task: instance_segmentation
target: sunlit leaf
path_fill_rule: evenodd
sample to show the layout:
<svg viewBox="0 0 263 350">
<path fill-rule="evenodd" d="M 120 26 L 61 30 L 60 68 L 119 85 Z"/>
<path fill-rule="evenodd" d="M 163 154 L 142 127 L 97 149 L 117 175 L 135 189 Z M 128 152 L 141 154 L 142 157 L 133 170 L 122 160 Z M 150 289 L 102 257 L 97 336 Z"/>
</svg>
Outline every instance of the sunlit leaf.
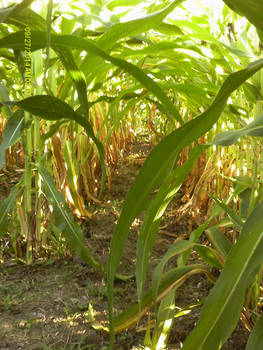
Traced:
<svg viewBox="0 0 263 350">
<path fill-rule="evenodd" d="M 234 144 L 240 137 L 248 135 L 248 136 L 252 136 L 263 137 L 263 115 L 259 116 L 255 120 L 245 127 L 241 129 L 228 131 L 221 133 L 217 134 L 212 143 L 213 144 L 217 145 L 226 146 Z"/>
<path fill-rule="evenodd" d="M 198 145 L 189 155 L 188 161 L 186 162 L 180 167 L 171 172 L 161 187 L 158 193 L 150 205 L 145 216 L 140 234 L 138 240 L 136 254 L 136 275 L 138 299 L 140 304 L 145 279 L 148 267 L 148 262 L 150 254 L 152 250 L 156 234 L 163 214 L 169 203 L 173 199 L 188 173 L 190 172 L 198 157 L 204 150 L 204 148 Z"/>
<path fill-rule="evenodd" d="M 111 250 L 108 265 L 108 291 L 110 319 L 113 319 L 112 309 L 113 305 L 113 286 L 114 276 L 117 270 L 129 230 L 129 228 L 133 221 L 149 203 L 149 196 L 154 189 L 161 183 L 166 175 L 169 168 L 180 151 L 187 145 L 200 137 L 208 131 L 218 119 L 224 108 L 230 94 L 237 88 L 247 79 L 263 67 L 263 60 L 260 60 L 248 66 L 247 68 L 232 74 L 226 79 L 224 83 L 211 106 L 206 111 L 173 132 L 162 140 L 152 151 L 144 163 L 131 188 L 127 196 L 111 242 Z"/>
<path fill-rule="evenodd" d="M 17 102 L 7 102 L 7 104 L 12 104 L 16 105 L 25 110 L 35 115 L 47 120 L 57 120 L 66 119 L 73 120 L 80 124 L 86 131 L 96 145 L 99 153 L 102 166 L 102 170 L 104 174 L 103 179 L 104 181 L 106 172 L 105 168 L 104 157 L 104 149 L 102 144 L 96 137 L 92 128 L 87 118 L 85 118 L 76 113 L 69 105 L 62 101 L 54 97 L 45 95 L 36 95 Z"/>
<path fill-rule="evenodd" d="M 214 287 L 207 298 L 201 312 L 200 320 L 195 328 L 184 343 L 183 350 L 207 350 L 216 349 L 225 342 L 233 330 L 240 316 L 241 311 L 246 289 L 252 281 L 257 273 L 263 261 L 262 253 L 263 245 L 263 218 L 262 214 L 263 206 L 261 202 L 253 211 L 244 225 L 242 232 L 237 242 L 230 251 L 222 272 Z"/>
<path fill-rule="evenodd" d="M 177 286 L 181 285 L 186 279 L 194 274 L 207 273 L 209 272 L 201 265 L 189 265 L 187 266 L 175 268 L 168 272 L 162 275 L 157 294 L 157 301 L 161 300 L 173 289 Z M 129 307 L 115 318 L 114 323 L 114 331 L 117 333 L 130 327 L 136 323 L 147 311 L 151 309 L 154 305 L 153 289 L 151 287 L 145 294 L 142 299 L 141 308 L 138 303 L 137 303 Z"/>
<path fill-rule="evenodd" d="M 163 107 L 167 112 L 167 116 L 173 121 L 173 118 L 178 120 L 183 125 L 183 121 L 179 113 L 171 101 L 159 85 L 139 68 L 135 65 L 124 60 L 111 56 L 101 49 L 91 40 L 85 39 L 79 37 L 51 35 L 51 45 L 54 49 L 65 48 L 69 47 L 90 52 L 110 62 L 129 73 L 145 87 L 151 91 L 162 103 Z M 17 32 L 0 40 L 0 47 L 5 47 L 24 50 L 24 32 Z M 45 47 L 46 43 L 46 36 L 45 32 L 36 32 L 32 31 L 32 50 L 36 50 Z"/>
</svg>

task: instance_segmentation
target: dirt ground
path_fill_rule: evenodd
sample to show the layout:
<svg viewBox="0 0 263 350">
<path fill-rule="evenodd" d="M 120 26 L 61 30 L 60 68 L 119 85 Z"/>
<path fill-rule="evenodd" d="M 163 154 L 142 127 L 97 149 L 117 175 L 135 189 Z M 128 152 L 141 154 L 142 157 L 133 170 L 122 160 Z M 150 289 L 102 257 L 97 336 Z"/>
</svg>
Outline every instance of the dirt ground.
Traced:
<svg viewBox="0 0 263 350">
<path fill-rule="evenodd" d="M 57 258 L 51 257 L 47 260 L 38 260 L 31 266 L 16 263 L 13 259 L 6 259 L 4 263 L 0 265 L 0 350 L 73 350 L 77 349 L 102 350 L 108 349 L 109 341 L 108 334 L 96 329 L 96 324 L 106 325 L 108 318 L 107 314 L 106 280 L 104 276 L 90 267 L 83 264 L 75 255 Z M 89 208 L 93 213 L 93 219 L 82 223 L 85 228 L 85 238 L 94 255 L 106 264 L 109 248 L 110 240 L 126 194 L 136 175 L 149 149 L 149 145 L 145 145 L 138 150 L 134 149 L 134 155 L 127 160 L 121 162 L 112 180 L 111 192 L 106 195 L 104 207 L 93 204 Z M 158 262 L 170 246 L 180 235 L 189 233 L 189 216 L 185 216 L 181 221 L 175 222 L 174 218 L 167 215 L 161 226 L 165 228 L 159 232 L 152 256 L 147 284 L 149 285 L 151 273 Z M 175 305 L 182 308 L 206 297 L 213 285 L 203 276 L 196 275 L 188 279 L 177 291 Z M 193 328 L 198 320 L 200 313 L 200 306 L 188 314 L 175 319 L 169 338 L 167 349 L 172 350 L 178 350 L 182 348 L 182 343 Z M 130 304 L 136 302 L 136 285 L 134 277 L 127 281 L 116 281 L 115 288 L 115 310 L 117 314 L 123 310 Z M 122 260 L 119 272 L 129 275 L 134 273 L 137 236 L 141 223 L 139 219 L 137 225 L 132 227 Z M 139 332 L 135 327 L 116 335 L 116 350 L 135 350 L 144 349 L 144 332 Z M 245 349 L 248 333 L 240 322 L 234 333 L 222 348 L 224 350 L 241 350 Z M 0 179 L 0 195 L 2 199 L 8 187 L 3 175 Z M 173 203 L 172 212 L 181 205 L 180 196 Z M 171 260 L 168 267 L 172 267 L 175 261 Z M 16 182 L 15 174 L 12 181 Z M 193 261 L 198 258 L 192 256 Z"/>
</svg>

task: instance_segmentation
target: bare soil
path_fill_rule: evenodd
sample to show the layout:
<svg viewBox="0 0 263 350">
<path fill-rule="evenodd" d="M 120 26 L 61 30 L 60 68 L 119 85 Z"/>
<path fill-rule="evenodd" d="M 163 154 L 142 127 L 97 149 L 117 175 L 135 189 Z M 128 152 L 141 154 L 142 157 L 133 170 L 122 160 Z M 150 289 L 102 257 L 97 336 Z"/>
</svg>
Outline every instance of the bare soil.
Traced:
<svg viewBox="0 0 263 350">
<path fill-rule="evenodd" d="M 85 265 L 75 256 L 66 255 L 59 258 L 51 257 L 45 260 L 38 260 L 31 266 L 16 263 L 10 256 L 0 267 L 0 350 L 69 350 L 82 349 L 97 350 L 108 349 L 109 341 L 108 334 L 95 328 L 94 324 L 108 325 L 106 280 L 104 276 L 90 267 Z M 93 213 L 93 219 L 82 223 L 84 228 L 87 245 L 93 250 L 93 254 L 102 262 L 106 263 L 109 252 L 110 242 L 115 225 L 118 219 L 125 196 L 150 148 L 150 145 L 140 145 L 129 158 L 121 161 L 112 179 L 111 191 L 105 195 L 103 207 L 93 203 L 89 208 Z M 149 277 L 146 283 L 149 287 L 153 269 L 172 243 L 181 235 L 187 235 L 192 224 L 189 215 L 185 216 L 177 223 L 174 215 L 166 214 L 153 251 L 149 271 Z M 182 308 L 206 297 L 213 285 L 203 276 L 196 275 L 187 280 L 176 292 L 175 306 Z M 172 350 L 179 350 L 198 320 L 200 313 L 200 307 L 196 307 L 190 314 L 176 318 L 170 334 L 167 349 Z M 127 281 L 116 281 L 115 290 L 115 311 L 117 315 L 130 304 L 136 302 L 136 284 L 133 277 Z M 136 253 L 136 245 L 141 219 L 140 217 L 132 227 L 122 260 L 119 272 L 127 275 L 134 274 Z M 116 340 L 116 350 L 133 350 L 146 349 L 143 345 L 145 332 L 138 332 L 139 328 L 134 327 L 117 335 Z M 231 338 L 223 345 L 222 350 L 244 350 L 249 334 L 240 322 Z M 9 182 L 3 173 L 0 179 L 0 200 L 6 196 L 10 187 L 10 180 L 16 183 L 19 175 L 15 174 L 8 176 Z M 182 205 L 179 195 L 170 208 L 170 213 L 174 213 Z M 168 268 L 172 268 L 176 260 L 170 260 Z M 197 263 L 198 257 L 192 256 L 192 261 Z M 142 323 L 148 320 L 147 316 Z"/>
</svg>

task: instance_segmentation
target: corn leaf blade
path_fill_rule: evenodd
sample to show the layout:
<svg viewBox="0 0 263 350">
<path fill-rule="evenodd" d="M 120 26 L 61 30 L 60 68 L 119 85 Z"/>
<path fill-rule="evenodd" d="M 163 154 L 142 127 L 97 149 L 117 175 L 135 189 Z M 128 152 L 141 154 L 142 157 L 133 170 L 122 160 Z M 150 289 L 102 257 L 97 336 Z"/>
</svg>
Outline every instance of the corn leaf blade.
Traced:
<svg viewBox="0 0 263 350">
<path fill-rule="evenodd" d="M 84 118 L 77 113 L 67 104 L 59 99 L 51 96 L 43 95 L 37 95 L 25 99 L 20 101 L 12 102 L 6 102 L 6 104 L 16 105 L 21 108 L 37 116 L 39 116 L 46 120 L 55 120 L 68 119 L 73 120 L 80 124 L 83 127 L 94 142 L 97 147 L 100 159 L 102 171 L 102 184 L 101 188 L 103 188 L 106 177 L 106 169 L 104 159 L 104 149 L 102 144 L 96 137 L 93 130 L 91 125 L 87 119 L 88 118 Z"/>
<path fill-rule="evenodd" d="M 225 258 L 226 258 L 232 246 L 232 243 L 217 227 L 213 226 L 206 229 L 206 234 L 209 240 L 213 245 L 217 251 L 219 251 L 221 255 Z"/>
<path fill-rule="evenodd" d="M 116 24 L 112 26 L 98 39 L 96 43 L 98 47 L 109 53 L 119 40 L 126 37 L 129 37 L 143 33 L 153 28 L 157 27 L 174 8 L 185 0 L 175 0 L 169 5 L 163 9 L 159 11 L 140 18 L 125 22 Z M 81 69 L 85 72 L 85 75 L 89 74 L 89 83 L 94 76 L 94 73 L 90 71 L 90 67 L 99 66 L 98 60 L 94 57 L 94 53 L 90 52 L 90 54 L 86 57 L 81 65 Z"/>
<path fill-rule="evenodd" d="M 136 19 L 126 22 L 117 24 L 113 26 L 101 36 L 97 42 L 98 45 L 106 51 L 112 47 L 116 42 L 122 38 L 139 34 L 147 31 L 159 25 L 168 14 L 172 12 L 174 8 L 185 0 L 176 0 L 169 5 L 163 9 L 155 13 L 150 14 L 144 17 Z"/>
<path fill-rule="evenodd" d="M 162 103 L 163 110 L 165 110 L 168 117 L 173 123 L 175 118 L 183 125 L 183 121 L 179 113 L 171 101 L 167 96 L 161 87 L 142 70 L 135 65 L 124 60 L 111 56 L 97 46 L 92 40 L 84 39 L 80 37 L 74 37 L 71 35 L 65 35 L 61 36 L 55 35 L 51 35 L 51 46 L 54 50 L 62 48 L 67 48 L 69 47 L 90 52 L 112 63 L 130 74 L 157 97 Z M 0 40 L 0 47 L 24 50 L 24 32 L 17 32 L 6 37 Z M 37 31 L 32 31 L 31 35 L 32 39 L 32 51 L 37 50 L 46 46 L 46 36 L 45 32 Z"/>
<path fill-rule="evenodd" d="M 254 327 L 252 332 L 249 337 L 247 345 L 245 349 L 246 350 L 261 350 L 263 347 L 263 315 L 261 315 L 259 319 L 257 321 Z"/>
<path fill-rule="evenodd" d="M 0 206 L 0 240 L 2 237 L 6 232 L 7 227 L 8 223 L 8 215 L 13 208 L 14 206 L 17 194 L 17 193 L 19 189 L 20 182 L 12 188 L 9 195 L 3 202 Z"/>
<path fill-rule="evenodd" d="M 0 171 L 3 167 L 5 162 L 5 153 L 6 149 L 14 144 L 20 136 L 24 128 L 24 115 L 23 111 L 19 110 L 18 110 L 9 118 L 5 126 L 5 128 L 2 135 L 2 141 L 0 145 Z"/>
<path fill-rule="evenodd" d="M 116 317 L 114 321 L 114 330 L 116 333 L 124 330 L 130 327 L 136 323 L 145 313 L 153 307 L 154 304 L 153 289 L 151 286 L 142 298 L 141 306 L 137 303 L 133 304 Z M 205 271 L 204 267 L 200 265 L 189 265 L 187 266 L 179 267 L 172 270 L 163 274 L 158 288 L 157 295 L 157 301 L 159 301 L 171 291 L 174 287 L 182 282 L 181 278 L 184 280 L 184 276 L 188 276 L 188 274 L 195 273 L 196 271 L 199 273 Z"/>
<path fill-rule="evenodd" d="M 10 16 L 11 17 L 13 15 L 17 15 L 22 11 L 26 9 L 27 7 L 31 5 L 31 3 L 35 0 L 23 0 L 20 4 L 8 6 L 8 7 L 0 9 L 0 23 L 6 22 Z"/>
<path fill-rule="evenodd" d="M 169 248 L 169 249 L 157 266 L 154 271 L 152 281 L 153 296 L 155 303 L 157 299 L 157 295 L 159 287 L 163 272 L 164 267 L 166 263 L 171 257 L 184 253 L 184 252 L 192 249 L 195 245 L 196 244 L 188 241 L 183 240 L 179 241 Z"/>
<path fill-rule="evenodd" d="M 223 201 L 219 200 L 215 197 L 213 195 L 209 194 L 210 197 L 225 211 L 235 226 L 239 228 L 240 229 L 242 229 L 243 225 L 243 222 L 239 215 L 229 206 L 224 203 Z"/>
<path fill-rule="evenodd" d="M 222 133 L 217 134 L 211 144 L 226 146 L 234 144 L 240 137 L 248 135 L 249 136 L 263 137 L 263 115 L 261 115 L 248 125 L 242 129 L 236 130 L 227 131 Z"/>
<path fill-rule="evenodd" d="M 228 96 L 246 80 L 257 71 L 263 67 L 263 60 L 260 60 L 250 65 L 245 69 L 232 74 L 226 79 L 217 96 L 211 106 L 203 113 L 173 132 L 161 141 L 153 150 L 147 158 L 128 193 L 123 207 L 122 212 L 115 229 L 111 244 L 110 254 L 108 264 L 108 289 L 109 311 L 111 322 L 113 318 L 112 310 L 113 306 L 113 285 L 114 277 L 118 267 L 130 226 L 135 218 L 142 210 L 148 206 L 150 193 L 159 185 L 166 174 L 169 165 L 182 149 L 187 145 L 200 137 L 212 127 L 219 117 L 225 106 Z"/>
<path fill-rule="evenodd" d="M 148 267 L 148 262 L 150 254 L 151 253 L 155 238 L 162 216 L 162 215 L 170 202 L 174 197 L 187 175 L 194 165 L 198 157 L 203 151 L 205 147 L 198 146 L 190 153 L 188 161 L 182 166 L 174 170 L 167 178 L 156 196 L 150 205 L 145 216 L 140 234 L 139 235 L 136 252 L 136 275 L 138 299 L 140 304 L 144 284 Z"/>
<path fill-rule="evenodd" d="M 92 257 L 91 253 L 88 248 L 84 244 L 83 233 L 81 229 L 75 222 L 71 211 L 62 193 L 58 191 L 56 187 L 53 179 L 49 172 L 42 166 L 39 166 L 39 172 L 43 180 L 46 189 L 47 197 L 53 208 L 53 214 L 57 225 L 69 243 L 72 248 L 73 248 L 83 261 L 97 269 L 104 272 L 103 266 Z"/>
<path fill-rule="evenodd" d="M 263 14 L 263 4 L 261 0 L 224 0 L 225 3 L 233 10 L 239 14 L 246 17 L 247 19 L 259 29 L 263 30 L 262 12 Z"/>
<path fill-rule="evenodd" d="M 224 343 L 233 330 L 240 316 L 245 293 L 247 287 L 252 281 L 259 269 L 263 261 L 262 253 L 263 245 L 263 218 L 262 214 L 263 206 L 261 202 L 253 211 L 244 225 L 242 232 L 235 246 L 231 249 L 221 274 L 216 284 L 207 298 L 202 310 L 199 322 L 193 331 L 186 340 L 183 346 L 183 350 L 210 350 L 213 348 L 217 348 Z"/>
</svg>

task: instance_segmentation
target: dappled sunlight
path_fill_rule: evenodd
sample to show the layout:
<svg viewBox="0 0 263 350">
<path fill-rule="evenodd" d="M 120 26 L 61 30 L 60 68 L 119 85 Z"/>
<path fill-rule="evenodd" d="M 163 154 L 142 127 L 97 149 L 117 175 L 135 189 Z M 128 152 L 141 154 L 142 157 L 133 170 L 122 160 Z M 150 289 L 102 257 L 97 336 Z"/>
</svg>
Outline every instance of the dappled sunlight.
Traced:
<svg viewBox="0 0 263 350">
<path fill-rule="evenodd" d="M 17 1 L 1 0 L 0 68 L 2 78 L 0 89 L 0 318 L 1 330 L 0 349 L 55 350 L 91 349 L 160 350 L 169 349 L 184 350 L 254 348 L 263 325 L 261 314 L 262 299 L 263 189 L 263 107 L 263 26 L 262 21 L 263 5 L 261 0 L 250 0 L 250 6 L 243 6 L 242 0 L 207 1 L 203 0 L 89 0 L 85 1 L 71 0 Z"/>
</svg>

